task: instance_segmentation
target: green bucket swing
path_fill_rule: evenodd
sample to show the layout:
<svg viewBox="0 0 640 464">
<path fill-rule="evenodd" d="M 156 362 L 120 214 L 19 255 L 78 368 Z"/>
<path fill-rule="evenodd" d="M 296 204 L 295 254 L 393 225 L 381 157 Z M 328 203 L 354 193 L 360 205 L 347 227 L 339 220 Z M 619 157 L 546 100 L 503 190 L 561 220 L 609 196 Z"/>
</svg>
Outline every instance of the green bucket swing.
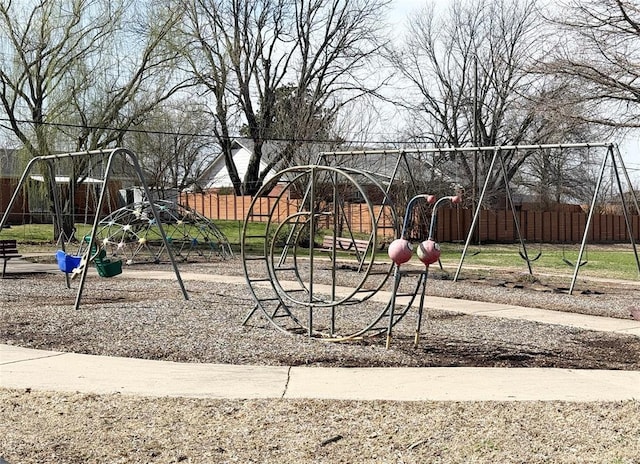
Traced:
<svg viewBox="0 0 640 464">
<path fill-rule="evenodd" d="M 94 260 L 94 264 L 97 270 L 98 274 L 102 277 L 113 277 L 122 273 L 122 260 L 112 261 L 106 258 L 106 254 L 107 254 L 105 249 L 100 249 L 100 251 L 95 255 Z"/>
<path fill-rule="evenodd" d="M 122 260 L 112 261 L 106 257 L 107 253 L 105 249 L 101 247 L 98 252 L 97 246 L 93 243 L 91 251 L 91 258 L 100 277 L 113 277 L 122 273 Z M 84 237 L 85 242 L 89 243 L 90 239 L 88 235 Z"/>
</svg>

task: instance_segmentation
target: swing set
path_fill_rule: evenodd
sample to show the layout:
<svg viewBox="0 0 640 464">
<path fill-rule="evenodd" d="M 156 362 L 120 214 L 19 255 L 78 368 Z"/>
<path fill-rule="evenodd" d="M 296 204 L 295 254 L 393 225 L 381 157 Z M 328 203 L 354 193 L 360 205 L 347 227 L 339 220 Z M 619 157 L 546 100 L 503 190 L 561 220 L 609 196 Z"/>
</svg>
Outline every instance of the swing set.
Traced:
<svg viewBox="0 0 640 464">
<path fill-rule="evenodd" d="M 624 194 L 621 173 L 624 177 L 637 213 L 640 215 L 640 207 L 625 165 L 617 145 L 610 143 L 576 143 L 570 144 L 522 145 L 485 147 L 453 148 L 447 150 L 464 152 L 481 151 L 488 151 L 493 153 L 489 169 L 474 212 L 472 221 L 456 273 L 453 280 L 457 281 L 459 277 L 467 251 L 479 221 L 480 207 L 487 192 L 491 177 L 497 165 L 503 178 L 507 197 L 513 217 L 515 229 L 520 243 L 519 255 L 526 263 L 530 274 L 532 274 L 531 264 L 541 257 L 542 250 L 532 257 L 528 252 L 520 228 L 520 224 L 511 193 L 504 158 L 505 151 L 518 150 L 583 149 L 601 148 L 606 150 L 601 163 L 581 242 L 577 259 L 574 263 L 567 258 L 563 247 L 562 261 L 574 268 L 569 294 L 573 293 L 580 268 L 587 264 L 586 245 L 597 201 L 602 189 L 602 184 L 607 167 L 610 167 L 621 202 L 625 223 L 639 273 L 640 273 L 640 260 L 633 232 L 629 208 Z"/>
<path fill-rule="evenodd" d="M 121 260 L 112 261 L 107 258 L 107 252 L 98 242 L 96 234 L 108 191 L 108 184 L 112 171 L 113 161 L 117 156 L 129 160 L 147 197 L 151 196 L 136 155 L 130 150 L 123 148 L 110 149 L 39 156 L 32 158 L 27 165 L 18 183 L 4 214 L 0 220 L 0 231 L 5 224 L 22 188 L 34 167 L 44 163 L 47 170 L 50 184 L 50 190 L 53 194 L 54 217 L 58 230 L 62 232 L 63 219 L 58 189 L 56 184 L 55 167 L 56 162 L 61 163 L 65 160 L 77 160 L 90 162 L 97 158 L 106 159 L 104 171 L 102 178 L 100 191 L 91 232 L 84 237 L 81 246 L 85 250 L 75 255 L 66 252 L 64 236 L 59 242 L 61 249 L 56 252 L 56 258 L 59 268 L 65 275 L 67 288 L 70 288 L 70 279 L 80 274 L 80 281 L 74 306 L 75 310 L 79 308 L 88 270 L 88 263 L 93 262 L 99 275 L 103 277 L 113 277 L 122 273 L 122 264 Z M 150 209 L 155 219 L 158 230 L 165 246 L 183 296 L 185 300 L 189 299 L 188 295 L 162 225 L 159 214 L 155 206 L 151 204 Z"/>
</svg>

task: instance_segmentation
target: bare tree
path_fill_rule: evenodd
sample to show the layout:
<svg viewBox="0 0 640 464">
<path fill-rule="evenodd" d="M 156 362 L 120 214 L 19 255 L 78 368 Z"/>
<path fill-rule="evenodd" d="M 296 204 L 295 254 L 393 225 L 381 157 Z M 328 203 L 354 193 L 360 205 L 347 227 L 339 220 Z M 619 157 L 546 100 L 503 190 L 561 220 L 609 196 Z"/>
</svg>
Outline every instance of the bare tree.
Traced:
<svg viewBox="0 0 640 464">
<path fill-rule="evenodd" d="M 575 99 L 588 108 L 585 119 L 614 127 L 640 128 L 640 7 L 637 2 L 626 0 L 568 0 L 558 4 L 555 21 L 563 34 L 544 64 L 543 71 L 566 78 L 581 91 L 575 95 Z M 568 117 L 575 117 L 562 106 L 558 106 L 557 110 Z"/>
<path fill-rule="evenodd" d="M 92 149 L 121 144 L 128 129 L 143 120 L 160 105 L 180 90 L 189 86 L 188 79 L 176 72 L 177 60 L 180 54 L 167 39 L 175 33 L 180 13 L 170 8 L 161 8 L 159 3 L 148 0 L 126 0 L 122 12 L 122 20 L 116 24 L 117 30 L 98 44 L 98 54 L 79 62 L 73 71 L 73 81 L 69 119 L 76 119 L 79 130 L 65 132 L 76 141 L 77 149 Z M 113 3 L 105 1 L 106 9 L 113 8 Z"/>
<path fill-rule="evenodd" d="M 297 110 L 287 135 L 291 142 L 283 152 L 284 159 L 291 155 L 300 141 L 318 138 L 317 127 L 318 109 L 322 109 L 323 117 L 331 118 L 350 102 L 376 91 L 380 84 L 366 70 L 381 45 L 380 34 L 382 16 L 388 0 L 340 0 L 266 1 L 262 0 L 184 0 L 186 10 L 185 33 L 191 40 L 188 47 L 190 68 L 200 83 L 206 86 L 215 100 L 218 120 L 218 137 L 236 193 L 253 194 L 259 190 L 265 176 L 277 160 L 260 172 L 263 144 L 275 134 L 278 90 L 287 88 L 292 91 L 287 98 Z M 229 137 L 234 129 L 234 116 L 239 116 L 254 144 L 254 150 L 244 179 L 240 179 L 231 157 Z"/>
<path fill-rule="evenodd" d="M 3 0 L 0 4 L 0 32 L 2 36 L 4 63 L 0 71 L 0 96 L 6 124 L 23 144 L 30 155 L 46 155 L 55 151 L 56 137 L 54 124 L 61 122 L 57 117 L 66 112 L 69 83 L 72 78 L 69 72 L 88 56 L 96 54 L 101 40 L 106 36 L 114 32 L 115 23 L 106 10 L 98 8 L 97 2 L 91 0 L 62 2 L 47 1 L 29 2 L 27 9 L 24 2 L 17 4 L 10 0 Z"/>
<path fill-rule="evenodd" d="M 545 143 L 561 138 L 572 129 L 557 124 L 547 112 L 549 100 L 561 95 L 562 89 L 555 84 L 538 78 L 531 70 L 543 49 L 542 18 L 538 13 L 535 0 L 499 1 L 475 0 L 468 2 L 455 0 L 443 16 L 436 14 L 433 2 L 409 21 L 406 45 L 390 55 L 391 60 L 408 84 L 399 102 L 408 112 L 411 121 L 408 127 L 410 139 L 430 143 L 437 147 L 492 146 Z M 469 191 L 478 191 L 479 181 L 487 176 L 493 152 L 444 153 L 431 161 L 439 168 L 439 175 L 445 175 Z M 522 150 L 505 150 L 502 154 L 507 170 L 507 179 L 512 179 L 534 152 Z M 498 194 L 505 186 L 499 169 L 494 169 L 489 191 Z"/>
<path fill-rule="evenodd" d="M 144 114 L 181 86 L 172 81 L 170 71 L 176 52 L 164 46 L 166 37 L 174 26 L 177 16 L 174 12 L 154 10 L 154 16 L 149 15 L 149 3 L 141 0 L 43 0 L 24 2 L 0 0 L 0 32 L 4 62 L 0 72 L 0 98 L 4 124 L 21 142 L 30 156 L 45 155 L 62 151 L 102 148 L 119 142 L 127 129 Z M 71 168 L 71 195 L 87 175 L 85 166 L 75 162 Z M 64 223 L 64 233 L 70 238 L 73 228 L 73 201 L 66 200 L 70 221 Z"/>
<path fill-rule="evenodd" d="M 182 100 L 161 105 L 148 114 L 142 123 L 133 127 L 125 138 L 127 143 L 138 155 L 147 176 L 149 184 L 160 191 L 168 189 L 182 190 L 192 185 L 219 150 L 212 133 L 214 122 L 213 117 L 204 105 Z"/>
</svg>

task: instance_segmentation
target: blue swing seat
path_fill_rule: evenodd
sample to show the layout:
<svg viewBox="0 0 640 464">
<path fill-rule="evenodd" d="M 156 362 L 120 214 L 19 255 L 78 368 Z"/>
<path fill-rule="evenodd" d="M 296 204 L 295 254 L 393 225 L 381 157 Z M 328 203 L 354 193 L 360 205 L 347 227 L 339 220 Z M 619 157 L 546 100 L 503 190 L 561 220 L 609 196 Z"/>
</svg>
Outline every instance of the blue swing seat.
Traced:
<svg viewBox="0 0 640 464">
<path fill-rule="evenodd" d="M 82 257 L 67 254 L 64 250 L 58 250 L 56 253 L 56 258 L 60 271 L 67 273 L 72 273 L 74 269 L 79 268 L 81 261 Z"/>
</svg>

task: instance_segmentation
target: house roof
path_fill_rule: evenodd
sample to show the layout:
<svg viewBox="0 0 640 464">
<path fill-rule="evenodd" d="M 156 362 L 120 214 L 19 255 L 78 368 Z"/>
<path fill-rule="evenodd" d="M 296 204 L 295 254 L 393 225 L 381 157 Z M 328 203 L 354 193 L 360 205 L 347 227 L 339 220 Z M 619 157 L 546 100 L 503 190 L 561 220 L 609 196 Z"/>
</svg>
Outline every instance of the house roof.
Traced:
<svg viewBox="0 0 640 464">
<path fill-rule="evenodd" d="M 224 160 L 224 155 L 222 152 L 217 156 L 216 156 L 208 166 L 202 171 L 201 175 L 197 178 L 196 183 L 201 184 L 210 181 L 213 173 L 222 169 L 226 168 Z M 265 165 L 269 164 L 273 161 L 275 161 L 283 146 L 283 143 L 275 141 L 267 141 L 263 144 L 262 151 L 262 156 L 261 163 Z M 232 151 L 236 152 L 243 149 L 250 153 L 253 153 L 255 144 L 253 140 L 248 138 L 235 138 L 232 142 Z M 240 173 L 241 177 L 245 174 L 244 173 Z"/>
</svg>

